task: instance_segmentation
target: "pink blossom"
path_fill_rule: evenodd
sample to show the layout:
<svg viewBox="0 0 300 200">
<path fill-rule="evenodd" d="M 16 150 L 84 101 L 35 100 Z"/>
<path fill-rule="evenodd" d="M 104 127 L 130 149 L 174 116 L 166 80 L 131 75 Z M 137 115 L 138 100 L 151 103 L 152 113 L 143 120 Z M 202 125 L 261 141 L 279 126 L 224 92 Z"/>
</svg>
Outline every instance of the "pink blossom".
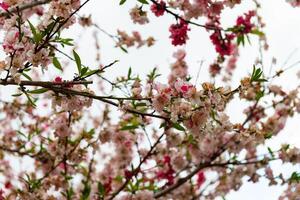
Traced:
<svg viewBox="0 0 300 200">
<path fill-rule="evenodd" d="M 172 24 L 169 29 L 169 30 L 171 34 L 170 38 L 172 39 L 172 43 L 174 46 L 181 45 L 185 44 L 188 37 L 187 33 L 190 29 L 189 30 L 188 25 L 185 21 L 181 20 L 179 21 L 181 22 L 174 24 Z"/>
<path fill-rule="evenodd" d="M 171 88 L 166 85 L 160 84 L 155 84 L 154 86 L 155 90 L 156 88 L 157 94 L 152 98 L 153 104 L 154 109 L 158 111 L 162 111 L 164 107 L 165 106 L 167 105 L 171 98 L 171 92 L 172 92 Z"/>
<path fill-rule="evenodd" d="M 58 83 L 62 83 L 63 82 L 61 77 L 60 76 L 56 76 L 58 77 L 55 77 L 54 82 Z"/>
<path fill-rule="evenodd" d="M 159 0 L 161 1 L 157 2 L 157 4 L 155 3 L 154 2 L 151 6 L 151 11 L 158 17 L 163 15 L 165 11 L 166 4 L 163 0 Z"/>
<path fill-rule="evenodd" d="M 205 175 L 203 171 L 199 171 L 201 172 L 198 172 L 197 177 L 197 187 L 200 188 L 202 186 L 206 179 Z"/>
<path fill-rule="evenodd" d="M 256 15 L 255 11 L 250 11 L 247 13 L 245 13 L 245 16 L 239 16 L 236 21 L 236 25 L 237 27 L 241 27 L 243 29 L 240 32 L 241 34 L 245 34 L 250 33 L 254 26 L 255 25 L 251 23 L 251 18 Z"/>
<path fill-rule="evenodd" d="M 8 10 L 10 6 L 10 5 L 4 2 L 2 2 L 1 4 L 0 2 L 0 7 L 6 11 L 8 11 Z"/>
<path fill-rule="evenodd" d="M 189 98 L 196 92 L 196 88 L 194 86 L 187 82 L 185 82 L 181 80 L 177 80 L 174 85 L 174 86 L 177 91 L 178 92 L 183 95 L 184 98 Z"/>
<path fill-rule="evenodd" d="M 225 34 L 225 37 L 223 37 L 221 32 L 217 31 L 215 31 L 210 37 L 211 40 L 215 47 L 216 52 L 218 52 L 221 56 L 230 55 L 232 54 L 234 47 L 234 46 L 232 43 L 233 38 L 234 40 L 235 35 L 233 34 Z"/>
</svg>

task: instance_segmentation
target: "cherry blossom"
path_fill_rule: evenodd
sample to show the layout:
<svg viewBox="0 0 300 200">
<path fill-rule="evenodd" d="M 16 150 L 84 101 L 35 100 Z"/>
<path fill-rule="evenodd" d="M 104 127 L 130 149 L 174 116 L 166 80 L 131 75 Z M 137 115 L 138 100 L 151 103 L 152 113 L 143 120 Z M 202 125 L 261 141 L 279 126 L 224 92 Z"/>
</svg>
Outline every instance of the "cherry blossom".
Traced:
<svg viewBox="0 0 300 200">
<path fill-rule="evenodd" d="M 233 191 L 239 192 L 246 180 L 255 184 L 266 179 L 269 185 L 284 186 L 284 191 L 279 199 L 297 199 L 300 194 L 299 179 L 300 149 L 294 144 L 268 145 L 271 139 L 280 137 L 288 130 L 291 119 L 295 119 L 300 112 L 299 84 L 292 80 L 289 89 L 275 81 L 293 67 L 278 66 L 274 58 L 271 62 L 278 71 L 265 72 L 266 62 L 264 55 L 269 48 L 260 2 L 256 1 L 246 13 L 237 13 L 225 27 L 223 17 L 230 12 L 235 13 L 238 4 L 248 5 L 240 0 L 222 0 L 218 1 L 202 0 L 180 0 L 176 1 L 150 0 L 144 1 L 122 0 L 117 3 L 120 9 L 127 9 L 130 21 L 134 26 L 110 27 L 114 30 L 106 30 L 99 21 L 84 8 L 87 4 L 94 5 L 90 0 L 37 1 L 1 0 L 0 22 L 2 38 L 2 56 L 0 60 L 0 85 L 4 88 L 0 92 L 0 124 L 2 132 L 0 146 L 0 199 L 64 199 L 143 200 L 166 199 L 175 200 L 224 198 Z M 192 42 L 194 30 L 201 31 L 207 36 L 198 39 L 212 44 L 198 47 L 214 53 L 211 58 L 205 58 L 200 62 L 193 60 L 187 41 Z M 164 64 L 159 62 L 150 52 L 158 49 L 164 39 L 172 41 L 167 48 L 173 48 Z M 173 24 L 160 27 L 170 34 L 169 38 L 158 32 L 154 37 L 146 30 L 158 20 L 162 21 L 169 18 Z M 139 67 L 148 72 L 129 67 L 137 63 L 127 63 L 129 57 L 144 56 L 158 63 L 156 67 L 144 62 Z M 240 66 L 240 60 L 250 48 L 255 49 L 256 59 L 244 66 Z M 81 43 L 86 36 L 92 44 L 87 54 L 82 50 Z M 287 0 L 290 10 L 300 5 L 299 1 Z M 81 30 L 79 39 L 73 35 L 73 30 Z M 108 55 L 107 50 L 110 43 L 114 53 Z M 283 168 L 289 164 L 289 175 Z M 195 68 L 200 63 L 200 69 L 194 74 Z M 273 161 L 279 164 L 275 171 Z M 247 41 L 257 44 L 250 47 Z"/>
</svg>

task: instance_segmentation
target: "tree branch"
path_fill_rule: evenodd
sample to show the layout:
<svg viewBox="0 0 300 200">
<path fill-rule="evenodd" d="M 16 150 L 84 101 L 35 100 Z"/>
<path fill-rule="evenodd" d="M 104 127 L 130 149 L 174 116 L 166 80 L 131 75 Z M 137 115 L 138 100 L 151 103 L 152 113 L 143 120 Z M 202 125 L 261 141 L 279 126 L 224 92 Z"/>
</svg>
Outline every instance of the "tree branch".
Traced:
<svg viewBox="0 0 300 200">
<path fill-rule="evenodd" d="M 215 26 L 209 25 L 198 24 L 198 23 L 188 20 L 182 17 L 178 14 L 177 14 L 166 7 L 163 9 L 168 13 L 175 17 L 177 19 L 183 20 L 185 22 L 189 24 L 190 24 L 200 27 L 205 28 L 209 30 L 224 30 L 220 28 Z M 162 6 L 155 0 L 150 0 L 152 3 L 158 6 Z"/>
<path fill-rule="evenodd" d="M 52 1 L 53 0 L 35 0 L 30 3 L 23 4 L 21 5 L 17 5 L 13 7 L 9 8 L 7 12 L 0 12 L 0 17 L 6 17 L 10 15 L 10 13 L 15 13 L 19 11 L 24 11 L 22 10 L 30 9 L 37 6 L 41 5 L 46 4 Z"/>
<path fill-rule="evenodd" d="M 163 133 L 157 140 L 153 146 L 152 145 L 150 149 L 144 158 L 142 159 L 137 167 L 133 172 L 133 173 L 132 177 L 136 176 L 140 171 L 140 169 L 143 163 L 145 163 L 150 156 L 152 155 L 153 151 L 160 142 L 165 133 Z M 110 198 L 107 200 L 111 200 L 115 198 L 113 197 L 116 197 L 127 185 L 130 181 L 132 179 L 128 178 L 123 184 L 124 185 L 120 186 L 118 190 L 112 194 Z"/>
<path fill-rule="evenodd" d="M 109 99 L 122 101 L 123 100 L 145 100 L 149 101 L 152 99 L 148 98 L 125 97 L 101 96 L 97 96 L 93 94 L 87 92 L 83 92 L 70 89 L 63 87 L 66 86 L 78 84 L 91 84 L 94 82 L 90 81 L 68 81 L 60 83 L 53 82 L 31 81 L 22 81 L 18 83 L 12 80 L 10 81 L 2 81 L 4 80 L 0 81 L 0 85 L 11 85 L 32 86 L 39 86 L 62 94 L 82 96 L 90 98 L 101 101 L 108 104 L 118 107 L 121 105 L 117 103 L 110 100 Z M 129 108 L 125 108 L 126 111 L 131 113 L 136 114 L 143 116 L 147 116 L 162 119 L 169 121 L 170 119 L 167 117 L 150 113 L 146 113 L 133 109 Z M 60 87 L 57 86 L 62 86 Z"/>
</svg>

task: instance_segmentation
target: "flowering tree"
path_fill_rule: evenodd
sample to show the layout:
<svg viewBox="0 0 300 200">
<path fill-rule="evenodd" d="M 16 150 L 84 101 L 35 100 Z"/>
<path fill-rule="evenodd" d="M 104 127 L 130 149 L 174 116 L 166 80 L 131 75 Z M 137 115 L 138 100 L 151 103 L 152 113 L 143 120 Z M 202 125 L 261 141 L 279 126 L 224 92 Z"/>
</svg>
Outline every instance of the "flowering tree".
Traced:
<svg viewBox="0 0 300 200">
<path fill-rule="evenodd" d="M 169 40 L 174 47 L 174 61 L 167 81 L 159 83 L 159 68 L 148 69 L 149 73 L 146 78 L 142 78 L 130 68 L 124 76 L 107 78 L 105 75 L 107 70 L 118 65 L 118 61 L 91 67 L 86 66 L 76 50 L 77 46 L 72 35 L 64 36 L 63 31 L 78 23 L 83 28 L 93 27 L 111 38 L 116 48 L 128 54 L 130 48 L 151 47 L 157 42 L 153 37 L 145 38 L 138 31 L 131 34 L 118 29 L 116 35 L 107 32 L 94 22 L 92 16 L 80 16 L 79 11 L 87 4 L 92 4 L 93 0 L 5 0 L 0 3 L 1 8 L 0 17 L 3 56 L 0 63 L 1 81 L 1 133 L 0 152 L 1 186 L 0 199 L 40 199 L 44 200 L 59 199 L 79 199 L 132 200 L 169 199 L 179 200 L 224 198 L 231 190 L 237 190 L 242 186 L 244 177 L 255 183 L 264 178 L 269 180 L 270 185 L 282 184 L 288 187 L 280 199 L 298 199 L 300 195 L 300 174 L 295 170 L 288 175 L 274 174 L 270 164 L 277 160 L 299 166 L 300 158 L 300 149 L 285 143 L 278 149 L 273 149 L 264 145 L 267 140 L 277 136 L 285 126 L 287 119 L 300 112 L 300 102 L 297 85 L 293 90 L 285 91 L 278 85 L 271 84 L 271 80 L 283 74 L 287 69 L 280 70 L 273 76 L 269 77 L 264 74 L 262 52 L 267 50 L 268 46 L 264 29 L 265 24 L 260 14 L 260 2 L 253 0 L 257 7 L 240 15 L 230 27 L 223 27 L 220 20 L 221 13 L 235 8 L 242 0 L 126 0 L 107 2 L 122 6 L 129 1 L 137 3 L 129 12 L 133 23 L 142 25 L 150 22 L 148 15 L 162 18 L 168 15 L 174 17 L 174 23 L 169 25 L 170 38 L 160 38 Z M 208 38 L 214 46 L 217 56 L 209 68 L 209 73 L 213 81 L 200 84 L 192 84 L 191 79 L 196 77 L 189 74 L 183 45 L 190 41 L 189 36 L 192 27 L 201 29 L 208 33 Z M 253 69 L 249 77 L 242 77 L 239 86 L 231 86 L 231 78 L 235 70 L 240 49 L 252 40 L 259 40 L 259 55 L 256 63 L 248 63 Z M 247 103 L 247 108 L 241 111 L 246 117 L 237 123 L 232 122 L 226 108 L 234 100 Z M 14 169 L 17 164 L 32 163 L 30 168 L 18 170 Z M 300 6 L 300 0 L 287 0 L 294 7 Z M 257 147 L 266 148 L 268 153 L 262 155 Z M 96 49 L 89 50 L 96 52 L 100 44 L 95 36 Z M 54 69 L 60 76 L 49 76 Z M 63 78 L 74 71 L 72 79 Z M 198 22 L 200 18 L 205 21 L 204 25 Z M 98 54 L 96 61 L 101 62 Z"/>
</svg>

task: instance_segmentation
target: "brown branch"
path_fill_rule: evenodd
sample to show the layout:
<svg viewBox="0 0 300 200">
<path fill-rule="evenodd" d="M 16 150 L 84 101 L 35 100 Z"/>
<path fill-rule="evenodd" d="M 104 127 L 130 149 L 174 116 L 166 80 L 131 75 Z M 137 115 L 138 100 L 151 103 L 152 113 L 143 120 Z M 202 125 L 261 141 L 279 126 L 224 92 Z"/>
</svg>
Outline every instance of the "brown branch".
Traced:
<svg viewBox="0 0 300 200">
<path fill-rule="evenodd" d="M 70 89 L 62 87 L 57 87 L 60 86 L 65 86 L 77 84 L 90 84 L 93 82 L 91 81 L 72 81 L 60 83 L 53 82 L 31 81 L 22 81 L 18 83 L 14 81 L 2 81 L 4 80 L 0 81 L 0 85 L 11 85 L 32 86 L 38 86 L 46 88 L 55 92 L 64 94 L 68 95 L 72 95 L 83 96 L 97 100 L 99 100 L 105 103 L 118 107 L 121 105 L 117 103 L 110 100 L 108 99 L 119 100 L 119 101 L 126 100 L 144 100 L 151 101 L 151 99 L 149 98 L 124 97 L 102 96 L 97 96 L 93 94 L 87 92 L 83 92 Z M 143 116 L 147 116 L 162 119 L 169 121 L 170 119 L 167 117 L 150 113 L 146 113 L 133 109 L 129 108 L 125 108 L 126 111 L 131 113 L 136 114 Z"/>
<path fill-rule="evenodd" d="M 201 170 L 203 169 L 211 166 L 213 161 L 217 158 L 224 152 L 225 152 L 229 143 L 235 140 L 235 135 L 234 135 L 232 136 L 231 136 L 230 140 L 229 140 L 222 145 L 219 150 L 213 154 L 210 160 L 212 161 L 204 163 L 199 163 L 197 167 L 189 174 L 183 178 L 178 179 L 178 181 L 174 184 L 167 188 L 161 191 L 154 194 L 154 198 L 159 198 L 171 192 L 179 187 L 190 179 Z"/>
<path fill-rule="evenodd" d="M 30 9 L 37 6 L 41 5 L 46 4 L 52 1 L 53 0 L 36 0 L 29 3 L 24 4 L 20 5 L 17 5 L 13 7 L 9 8 L 7 12 L 0 12 L 0 17 L 7 17 L 12 13 L 14 13 L 29 9 Z"/>
<path fill-rule="evenodd" d="M 83 3 L 75 10 L 64 20 L 58 25 L 57 29 L 48 35 L 42 44 L 38 47 L 36 49 L 35 53 L 39 52 L 39 51 L 45 47 L 55 34 L 59 32 L 62 27 L 63 29 L 63 26 L 67 24 L 70 19 L 78 12 L 79 12 L 79 10 L 85 6 L 90 0 L 87 0 Z"/>
<path fill-rule="evenodd" d="M 40 183 L 52 173 L 59 165 L 65 161 L 65 158 L 64 158 L 60 160 L 57 164 L 53 165 L 51 169 L 47 172 L 40 178 L 38 180 Z M 75 151 L 81 142 L 83 138 L 82 136 L 79 140 L 67 155 L 67 157 L 71 156 Z"/>
<path fill-rule="evenodd" d="M 94 82 L 90 81 L 67 81 L 61 82 L 43 81 L 23 81 L 17 82 L 13 80 L 0 80 L 0 85 L 12 85 L 29 86 L 34 86 L 47 87 L 60 86 L 64 87 L 72 85 L 82 85 L 91 84 Z"/>
<path fill-rule="evenodd" d="M 224 30 L 220 28 L 215 26 L 209 25 L 198 24 L 198 23 L 188 20 L 182 17 L 178 14 L 177 14 L 166 7 L 164 7 L 164 10 L 168 13 L 173 16 L 177 19 L 183 20 L 185 22 L 189 24 L 190 24 L 200 27 L 205 28 L 209 30 L 217 30 L 221 31 Z M 161 6 L 158 2 L 154 0 L 150 0 L 152 3 L 158 6 Z"/>
<path fill-rule="evenodd" d="M 120 97 L 102 96 L 97 96 L 93 94 L 87 92 L 83 92 L 69 89 L 50 86 L 51 87 L 45 87 L 47 88 L 55 92 L 56 92 L 68 95 L 74 95 L 83 96 L 97 100 L 101 101 L 108 104 L 118 107 L 121 105 L 117 103 L 110 100 L 108 99 L 123 100 L 149 100 L 148 98 L 144 99 L 145 98 L 141 98 L 127 97 L 129 98 L 124 97 Z M 167 120 L 165 121 L 170 121 L 170 118 L 160 115 L 158 115 L 150 113 L 146 113 L 130 108 L 124 108 L 124 110 L 130 113 L 137 114 L 145 117 L 145 116 L 157 118 Z"/>
<path fill-rule="evenodd" d="M 189 180 L 201 170 L 202 170 L 209 167 L 226 167 L 229 165 L 236 165 L 234 166 L 241 165 L 259 164 L 263 164 L 267 162 L 268 161 L 278 160 L 280 158 L 273 158 L 268 160 L 262 159 L 263 160 L 258 160 L 243 162 L 236 161 L 232 162 L 229 161 L 224 163 L 212 163 L 210 162 L 201 164 L 197 167 L 189 174 L 183 178 L 178 179 L 178 181 L 173 185 L 166 189 L 159 192 L 154 195 L 155 198 L 159 198 L 171 192 L 176 189 Z M 218 157 L 217 155 L 215 158 Z"/>
<path fill-rule="evenodd" d="M 33 158 L 37 156 L 37 154 L 31 154 L 27 152 L 23 152 L 22 153 L 21 148 L 15 149 L 11 149 L 5 146 L 0 146 L 0 150 L 13 154 L 17 154 L 21 156 L 28 156 Z"/>
<path fill-rule="evenodd" d="M 136 176 L 140 171 L 140 169 L 143 163 L 145 163 L 150 156 L 152 155 L 153 151 L 160 142 L 165 133 L 163 133 L 157 140 L 153 146 L 152 145 L 150 149 L 144 158 L 142 159 L 137 167 L 133 172 L 133 173 L 132 177 Z M 113 197 L 116 197 L 127 185 L 130 181 L 132 179 L 128 178 L 123 184 L 124 185 L 120 186 L 118 190 L 112 194 L 110 198 L 107 200 L 111 200 L 115 198 Z"/>
<path fill-rule="evenodd" d="M 246 118 L 242 124 L 242 128 L 243 127 L 255 116 L 255 110 L 257 107 L 259 102 L 259 98 L 258 101 L 257 99 L 255 103 L 251 108 L 251 110 L 249 114 Z"/>
</svg>

